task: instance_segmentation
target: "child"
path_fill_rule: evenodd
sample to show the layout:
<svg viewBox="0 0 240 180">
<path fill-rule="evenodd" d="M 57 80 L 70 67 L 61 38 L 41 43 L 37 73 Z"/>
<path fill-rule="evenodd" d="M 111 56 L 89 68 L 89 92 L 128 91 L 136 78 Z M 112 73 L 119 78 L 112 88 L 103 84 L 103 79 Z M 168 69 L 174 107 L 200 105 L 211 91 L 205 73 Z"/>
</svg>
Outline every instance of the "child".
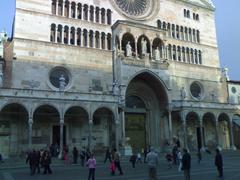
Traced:
<svg viewBox="0 0 240 180">
<path fill-rule="evenodd" d="M 138 153 L 137 156 L 137 161 L 135 162 L 139 163 L 138 162 L 142 163 L 141 157 L 141 153 Z"/>
<path fill-rule="evenodd" d="M 86 165 L 88 166 L 89 170 L 88 180 L 92 179 L 93 180 L 95 179 L 95 172 L 96 164 L 96 160 L 93 155 L 94 154 L 91 154 L 89 159 L 88 160 Z"/>
<path fill-rule="evenodd" d="M 110 167 L 111 175 L 115 175 L 116 166 L 114 161 L 112 161 L 110 165 Z"/>
<path fill-rule="evenodd" d="M 172 168 L 172 163 L 173 157 L 171 153 L 167 153 L 166 156 L 165 156 L 168 163 L 168 167 L 169 169 Z"/>
<path fill-rule="evenodd" d="M 129 161 L 132 163 L 132 167 L 135 168 L 135 165 L 137 157 L 135 154 L 131 154 L 133 155 L 131 156 Z"/>
</svg>

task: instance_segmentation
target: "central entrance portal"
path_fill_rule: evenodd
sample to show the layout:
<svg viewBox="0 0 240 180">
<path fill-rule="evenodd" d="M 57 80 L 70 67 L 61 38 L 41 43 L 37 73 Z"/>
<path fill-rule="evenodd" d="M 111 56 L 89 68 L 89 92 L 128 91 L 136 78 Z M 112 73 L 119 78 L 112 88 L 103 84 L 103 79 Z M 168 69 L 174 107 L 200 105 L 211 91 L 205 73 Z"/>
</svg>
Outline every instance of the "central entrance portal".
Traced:
<svg viewBox="0 0 240 180">
<path fill-rule="evenodd" d="M 52 128 L 52 142 L 53 144 L 57 144 L 60 145 L 60 126 L 58 125 L 54 125 Z M 66 145 L 66 126 L 64 126 L 63 129 L 63 145 Z"/>
<path fill-rule="evenodd" d="M 125 131 L 126 133 L 126 137 L 130 138 L 129 143 L 132 148 L 134 154 L 135 153 L 142 152 L 142 148 L 143 150 L 146 146 L 146 125 L 145 114 L 139 114 L 127 113 L 126 115 L 125 124 L 126 122 L 126 127 Z"/>
</svg>

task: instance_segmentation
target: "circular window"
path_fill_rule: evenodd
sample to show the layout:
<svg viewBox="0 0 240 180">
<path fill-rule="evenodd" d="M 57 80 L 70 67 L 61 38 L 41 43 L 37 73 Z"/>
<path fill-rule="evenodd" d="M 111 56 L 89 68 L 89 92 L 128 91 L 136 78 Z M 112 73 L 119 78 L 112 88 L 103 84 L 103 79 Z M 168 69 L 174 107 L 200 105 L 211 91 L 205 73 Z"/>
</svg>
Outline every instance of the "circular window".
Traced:
<svg viewBox="0 0 240 180">
<path fill-rule="evenodd" d="M 235 87 L 232 87 L 231 90 L 234 95 L 237 91 Z"/>
<path fill-rule="evenodd" d="M 114 7 L 123 14 L 130 18 L 140 20 L 144 20 L 154 13 L 157 12 L 156 9 L 158 6 L 158 2 L 154 0 L 114 0 L 113 3 Z"/>
<path fill-rule="evenodd" d="M 190 87 L 190 91 L 192 96 L 197 99 L 201 99 L 203 94 L 202 90 L 203 92 L 201 84 L 197 82 L 193 82 Z"/>
<path fill-rule="evenodd" d="M 69 85 L 70 77 L 70 73 L 65 68 L 61 67 L 57 67 L 53 69 L 50 72 L 49 78 L 51 85 L 58 89 L 62 88 L 64 89 Z"/>
</svg>

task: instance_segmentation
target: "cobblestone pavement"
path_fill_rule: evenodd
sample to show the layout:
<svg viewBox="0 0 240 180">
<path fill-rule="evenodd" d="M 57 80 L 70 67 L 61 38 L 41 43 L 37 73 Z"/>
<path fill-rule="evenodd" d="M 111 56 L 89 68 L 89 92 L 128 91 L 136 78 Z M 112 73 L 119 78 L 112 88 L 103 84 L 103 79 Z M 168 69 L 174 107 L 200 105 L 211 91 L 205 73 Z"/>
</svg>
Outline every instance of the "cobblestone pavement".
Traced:
<svg viewBox="0 0 240 180">
<path fill-rule="evenodd" d="M 192 156 L 192 165 L 191 174 L 192 180 L 216 180 L 220 179 L 229 180 L 240 180 L 240 152 L 235 152 L 233 153 L 223 153 L 224 161 L 224 178 L 218 178 L 216 169 L 214 166 L 214 155 L 209 155 L 207 154 L 203 155 L 203 161 L 198 165 L 197 160 L 194 154 Z M 0 170 L 0 180 L 56 180 L 87 180 L 88 171 L 87 167 L 82 167 L 78 165 L 58 165 L 54 164 L 52 168 L 54 174 L 48 175 L 37 174 L 33 176 L 29 176 L 29 169 L 25 167 L 19 168 L 13 168 L 15 167 Z M 110 175 L 108 164 L 103 164 L 99 159 L 96 171 L 96 180 L 147 180 L 148 169 L 146 164 L 137 164 L 135 169 L 132 168 L 126 158 L 122 164 L 124 175 L 120 176 L 118 173 L 114 176 Z M 158 167 L 158 180 L 184 180 L 182 172 L 177 172 L 177 167 L 173 167 L 172 169 L 168 169 L 167 164 L 162 156 L 160 159 L 160 163 Z M 2 163 L 1 167 L 5 166 Z"/>
</svg>

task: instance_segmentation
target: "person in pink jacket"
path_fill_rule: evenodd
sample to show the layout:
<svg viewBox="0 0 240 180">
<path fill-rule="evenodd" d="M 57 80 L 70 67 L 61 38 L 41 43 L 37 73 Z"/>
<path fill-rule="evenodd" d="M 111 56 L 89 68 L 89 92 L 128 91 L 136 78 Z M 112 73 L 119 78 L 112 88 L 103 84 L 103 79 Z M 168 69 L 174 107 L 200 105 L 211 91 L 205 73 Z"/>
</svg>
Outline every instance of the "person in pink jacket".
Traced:
<svg viewBox="0 0 240 180">
<path fill-rule="evenodd" d="M 95 159 L 93 154 L 91 154 L 90 159 L 89 158 L 86 165 L 88 166 L 89 170 L 88 180 L 95 180 L 95 173 L 96 163 L 96 159 Z"/>
</svg>

